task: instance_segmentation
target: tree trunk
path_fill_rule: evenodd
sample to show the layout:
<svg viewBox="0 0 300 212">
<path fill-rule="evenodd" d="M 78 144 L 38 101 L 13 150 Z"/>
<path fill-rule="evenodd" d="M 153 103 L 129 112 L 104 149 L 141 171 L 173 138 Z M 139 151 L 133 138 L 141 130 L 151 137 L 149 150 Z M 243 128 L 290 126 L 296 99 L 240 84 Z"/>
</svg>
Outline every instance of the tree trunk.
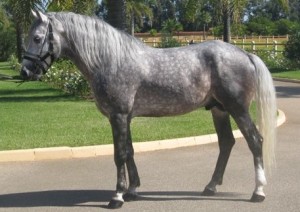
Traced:
<svg viewBox="0 0 300 212">
<path fill-rule="evenodd" d="M 131 31 L 131 35 L 134 36 L 135 26 L 134 13 L 133 11 L 131 14 L 131 25 L 130 23 L 131 27 L 130 25 Z"/>
<path fill-rule="evenodd" d="M 203 27 L 203 41 L 207 40 L 206 39 L 206 33 L 205 35 L 206 31 L 205 33 L 206 29 L 206 25 L 205 27 L 206 24 L 204 22 Z"/>
<path fill-rule="evenodd" d="M 107 1 L 108 15 L 108 22 L 114 27 L 120 30 L 127 31 L 126 16 L 126 0 L 109 0 Z"/>
<path fill-rule="evenodd" d="M 22 60 L 23 48 L 23 43 L 22 36 L 23 32 L 22 28 L 19 23 L 15 22 L 16 33 L 17 49 L 17 57 L 19 62 L 23 61 Z"/>
<path fill-rule="evenodd" d="M 227 7 L 225 9 L 224 7 L 223 22 L 223 41 L 226 42 L 230 43 L 231 37 L 231 14 L 229 4 L 225 6 Z"/>
</svg>

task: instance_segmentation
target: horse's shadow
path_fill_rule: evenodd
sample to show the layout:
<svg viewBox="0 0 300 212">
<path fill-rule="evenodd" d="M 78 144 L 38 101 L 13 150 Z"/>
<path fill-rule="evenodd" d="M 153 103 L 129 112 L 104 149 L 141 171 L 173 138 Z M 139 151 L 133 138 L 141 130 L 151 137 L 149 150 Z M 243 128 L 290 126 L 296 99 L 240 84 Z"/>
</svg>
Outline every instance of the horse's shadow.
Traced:
<svg viewBox="0 0 300 212">
<path fill-rule="evenodd" d="M 25 207 L 45 207 L 49 206 L 68 207 L 72 207 L 76 206 L 81 207 L 99 207 L 106 208 L 106 204 L 114 193 L 114 191 L 106 190 L 51 190 L 47 191 L 43 191 L 31 192 L 20 193 L 4 194 L 0 195 L 0 208 Z M 186 200 L 209 200 L 232 201 L 238 201 L 247 202 L 250 200 L 238 198 L 242 195 L 238 193 L 227 193 L 219 192 L 216 196 L 210 197 L 201 196 L 201 192 L 181 191 L 154 191 L 150 192 L 139 192 L 139 196 L 136 201 L 163 201 Z"/>
</svg>

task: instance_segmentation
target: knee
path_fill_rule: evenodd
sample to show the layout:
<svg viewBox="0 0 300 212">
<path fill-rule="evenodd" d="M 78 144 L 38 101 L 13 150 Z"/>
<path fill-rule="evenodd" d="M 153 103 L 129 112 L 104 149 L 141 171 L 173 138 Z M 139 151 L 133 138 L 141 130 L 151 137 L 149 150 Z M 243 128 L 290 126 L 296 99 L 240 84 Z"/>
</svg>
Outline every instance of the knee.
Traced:
<svg viewBox="0 0 300 212">
<path fill-rule="evenodd" d="M 220 146 L 220 150 L 225 152 L 230 151 L 231 151 L 231 150 L 233 147 L 235 143 L 235 139 L 234 138 L 230 138 L 225 141 L 227 142 L 222 143 Z"/>
<path fill-rule="evenodd" d="M 233 137 L 229 139 L 228 141 L 228 145 L 231 149 L 235 144 L 235 139 Z"/>
</svg>

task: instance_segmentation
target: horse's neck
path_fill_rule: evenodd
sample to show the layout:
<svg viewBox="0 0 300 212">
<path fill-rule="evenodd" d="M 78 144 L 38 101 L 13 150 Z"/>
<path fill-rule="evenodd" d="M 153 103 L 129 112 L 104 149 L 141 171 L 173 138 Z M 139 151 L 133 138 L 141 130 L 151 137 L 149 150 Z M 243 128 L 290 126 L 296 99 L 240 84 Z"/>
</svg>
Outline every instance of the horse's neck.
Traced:
<svg viewBox="0 0 300 212">
<path fill-rule="evenodd" d="M 80 70 L 85 77 L 88 78 L 95 74 L 108 74 L 103 72 L 111 71 L 112 69 L 116 70 L 117 66 L 121 66 L 120 60 L 126 58 L 135 58 L 134 54 L 142 48 L 138 43 L 131 38 L 125 35 L 123 35 L 118 31 L 103 23 L 103 29 L 99 29 L 95 39 L 89 43 L 89 45 L 81 47 L 77 42 L 83 42 L 82 38 L 83 38 L 88 39 L 87 32 L 81 32 L 75 36 L 77 36 L 79 35 L 83 37 L 79 39 L 77 37 L 75 41 L 74 39 L 69 39 L 68 56 L 76 65 Z M 73 36 L 69 35 L 66 37 L 72 38 Z M 76 32 L 68 32 L 71 33 L 78 33 Z M 88 43 L 88 40 L 83 41 Z"/>
<path fill-rule="evenodd" d="M 79 31 L 81 32 L 71 31 L 67 33 L 75 33 L 73 34 L 67 34 L 68 42 L 67 48 L 65 52 L 67 57 L 72 60 L 75 64 L 86 77 L 88 77 L 96 72 L 100 72 L 108 67 L 106 66 L 112 65 L 118 56 L 124 52 L 122 42 L 128 42 L 120 39 L 129 39 L 125 36 L 122 38 L 118 31 L 111 28 L 111 27 L 104 24 L 102 29 L 100 28 L 96 35 L 96 39 L 88 41 L 89 36 L 87 31 Z M 78 42 L 92 42 L 86 45 Z M 107 32 L 103 33 L 104 30 L 110 30 Z M 103 29 L 107 27 L 110 29 Z"/>
</svg>

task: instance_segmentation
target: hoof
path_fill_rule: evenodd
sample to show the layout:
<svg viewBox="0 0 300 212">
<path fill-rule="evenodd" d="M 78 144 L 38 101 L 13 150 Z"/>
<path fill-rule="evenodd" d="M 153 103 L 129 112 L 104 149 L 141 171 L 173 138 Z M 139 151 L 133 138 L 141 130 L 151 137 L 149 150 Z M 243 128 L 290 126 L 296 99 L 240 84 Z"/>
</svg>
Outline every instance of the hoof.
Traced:
<svg viewBox="0 0 300 212">
<path fill-rule="evenodd" d="M 124 202 L 117 200 L 112 199 L 109 203 L 108 206 L 109 209 L 116 209 L 121 208 Z"/>
<path fill-rule="evenodd" d="M 123 196 L 124 201 L 128 202 L 133 201 L 135 201 L 137 199 L 138 195 L 135 193 L 125 193 Z"/>
<path fill-rule="evenodd" d="M 216 193 L 216 189 L 212 190 L 214 189 L 205 188 L 205 189 L 202 193 L 201 195 L 204 196 L 214 196 Z"/>
<path fill-rule="evenodd" d="M 252 202 L 263 202 L 265 198 L 265 196 L 260 195 L 253 193 L 253 194 L 250 200 Z"/>
</svg>

